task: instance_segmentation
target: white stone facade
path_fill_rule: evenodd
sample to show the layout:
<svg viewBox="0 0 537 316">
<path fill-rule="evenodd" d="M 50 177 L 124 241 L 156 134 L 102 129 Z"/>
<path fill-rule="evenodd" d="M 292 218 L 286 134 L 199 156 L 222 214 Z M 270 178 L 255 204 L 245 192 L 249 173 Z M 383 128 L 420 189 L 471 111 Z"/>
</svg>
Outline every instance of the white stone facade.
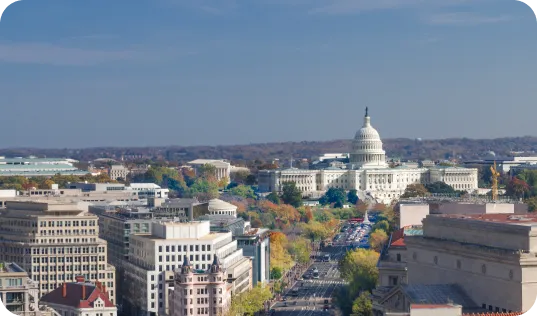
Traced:
<svg viewBox="0 0 537 316">
<path fill-rule="evenodd" d="M 356 133 L 353 143 L 348 165 L 345 169 L 331 167 L 320 170 L 289 169 L 281 170 L 260 170 L 258 177 L 260 192 L 281 192 L 284 182 L 295 181 L 297 188 L 303 192 L 304 197 L 316 198 L 320 196 L 331 187 L 347 190 L 356 189 L 362 197 L 369 195 L 383 203 L 389 203 L 401 196 L 409 184 L 425 184 L 440 181 L 444 181 L 455 189 L 471 192 L 478 188 L 478 169 L 451 167 L 411 168 L 405 166 L 390 168 L 386 161 L 386 155 L 382 148 L 383 144 L 377 131 L 372 127 L 369 115 L 365 114 L 363 127 Z"/>
</svg>

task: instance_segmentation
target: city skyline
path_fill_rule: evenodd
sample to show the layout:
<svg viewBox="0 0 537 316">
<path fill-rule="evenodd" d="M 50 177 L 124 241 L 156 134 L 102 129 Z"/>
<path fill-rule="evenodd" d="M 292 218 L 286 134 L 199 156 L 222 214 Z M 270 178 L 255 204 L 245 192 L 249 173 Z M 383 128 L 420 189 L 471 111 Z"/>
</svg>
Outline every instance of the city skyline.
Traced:
<svg viewBox="0 0 537 316">
<path fill-rule="evenodd" d="M 27 0 L 11 4 L 2 17 L 0 28 L 0 83 L 4 106 L 0 126 L 0 147 L 78 148 L 112 146 L 223 145 L 289 141 L 317 141 L 351 138 L 361 125 L 365 106 L 369 107 L 372 123 L 384 139 L 400 137 L 429 139 L 455 137 L 482 138 L 533 135 L 532 120 L 537 111 L 531 102 L 536 96 L 535 87 L 535 15 L 524 3 L 505 0 L 448 0 L 308 1 L 304 0 L 210 1 L 168 0 L 106 3 L 100 0 L 89 3 L 74 3 L 63 0 L 42 2 Z"/>
</svg>

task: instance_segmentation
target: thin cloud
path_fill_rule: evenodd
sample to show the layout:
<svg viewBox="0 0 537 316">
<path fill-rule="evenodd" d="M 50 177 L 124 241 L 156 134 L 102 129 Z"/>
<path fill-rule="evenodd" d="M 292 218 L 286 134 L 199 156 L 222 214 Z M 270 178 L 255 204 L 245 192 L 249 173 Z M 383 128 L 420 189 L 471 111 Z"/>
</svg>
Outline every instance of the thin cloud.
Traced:
<svg viewBox="0 0 537 316">
<path fill-rule="evenodd" d="M 0 62 L 16 63 L 37 64 L 61 66 L 88 66 L 110 62 L 125 61 L 137 59 L 141 57 L 140 53 L 133 51 L 115 51 L 91 50 L 72 48 L 39 43 L 10 43 L 8 44 L 0 44 Z"/>
<path fill-rule="evenodd" d="M 446 25 L 463 26 L 467 26 L 485 24 L 491 24 L 498 23 L 507 22 L 511 20 L 511 16 L 491 16 L 477 15 L 472 13 L 466 12 L 456 12 L 450 13 L 437 14 L 430 16 L 425 19 L 425 22 L 432 25 Z"/>
</svg>

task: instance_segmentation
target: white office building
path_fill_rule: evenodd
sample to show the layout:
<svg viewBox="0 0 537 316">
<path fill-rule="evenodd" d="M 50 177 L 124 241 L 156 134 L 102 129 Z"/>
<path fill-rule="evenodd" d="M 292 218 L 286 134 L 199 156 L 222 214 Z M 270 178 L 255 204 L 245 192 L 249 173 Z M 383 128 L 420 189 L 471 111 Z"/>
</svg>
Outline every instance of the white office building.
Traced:
<svg viewBox="0 0 537 316">
<path fill-rule="evenodd" d="M 130 236 L 129 255 L 128 262 L 125 263 L 125 287 L 128 312 L 132 315 L 167 315 L 169 311 L 168 289 L 173 286 L 174 272 L 181 267 L 183 262 L 188 259 L 194 270 L 200 271 L 209 269 L 215 255 L 219 258 L 223 268 L 226 272 L 226 278 L 230 286 L 231 294 L 239 293 L 251 288 L 252 280 L 252 264 L 251 259 L 244 256 L 242 249 L 237 248 L 237 241 L 233 241 L 232 232 L 220 233 L 210 233 L 210 221 L 194 222 L 186 222 L 163 221 L 152 223 L 151 234 L 135 234 Z"/>
</svg>

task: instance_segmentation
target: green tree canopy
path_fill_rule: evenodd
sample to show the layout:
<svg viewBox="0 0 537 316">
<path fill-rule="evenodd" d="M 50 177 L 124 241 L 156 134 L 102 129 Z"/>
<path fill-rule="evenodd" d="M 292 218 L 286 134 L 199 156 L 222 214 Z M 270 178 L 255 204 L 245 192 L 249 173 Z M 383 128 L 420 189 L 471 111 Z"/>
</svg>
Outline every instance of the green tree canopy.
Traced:
<svg viewBox="0 0 537 316">
<path fill-rule="evenodd" d="M 276 192 L 272 192 L 266 196 L 266 199 L 277 205 L 281 204 L 281 200 L 279 196 L 278 196 Z"/>
<path fill-rule="evenodd" d="M 244 185 L 240 184 L 242 185 L 239 185 L 230 189 L 230 193 L 233 195 L 245 198 L 255 198 L 254 190 L 253 190 L 251 186 Z"/>
<path fill-rule="evenodd" d="M 420 184 L 410 184 L 406 187 L 405 191 L 401 197 L 402 198 L 423 197 L 430 195 L 429 191 L 426 189 L 424 185 Z"/>
<path fill-rule="evenodd" d="M 271 273 L 270 278 L 274 280 L 279 280 L 282 276 L 282 269 L 279 267 L 274 267 L 271 269 Z"/>
<path fill-rule="evenodd" d="M 372 230 L 374 231 L 378 229 L 382 230 L 386 232 L 389 232 L 390 230 L 390 225 L 388 221 L 384 219 L 379 221 L 373 225 Z"/>
<path fill-rule="evenodd" d="M 358 201 L 359 199 L 357 195 L 357 190 L 353 189 L 349 191 L 347 195 L 347 201 L 352 204 L 355 205 Z"/>
<path fill-rule="evenodd" d="M 283 193 L 281 198 L 285 204 L 287 204 L 291 205 L 296 208 L 302 206 L 302 194 L 300 190 L 296 187 L 296 183 L 294 182 L 287 182 L 283 184 L 283 190 L 282 188 Z"/>
<path fill-rule="evenodd" d="M 441 181 L 437 181 L 437 182 L 426 184 L 425 187 L 429 193 L 440 194 L 453 194 L 457 193 L 453 187 Z"/>
<path fill-rule="evenodd" d="M 272 294 L 267 286 L 261 285 L 250 290 L 246 291 L 234 296 L 232 299 L 232 303 L 228 315 L 231 316 L 241 315 L 252 316 L 264 309 L 264 303 L 272 298 Z"/>
<path fill-rule="evenodd" d="M 293 257 L 296 261 L 302 264 L 309 262 L 311 254 L 311 245 L 310 241 L 304 238 L 300 237 L 299 237 L 289 244 L 289 252 Z"/>
<path fill-rule="evenodd" d="M 335 208 L 339 208 L 343 207 L 344 202 L 345 204 L 346 198 L 345 192 L 343 189 L 339 188 L 335 188 L 331 187 L 327 191 L 320 199 L 319 201 L 322 205 L 333 204 Z"/>
<path fill-rule="evenodd" d="M 360 316 L 373 316 L 373 306 L 372 301 L 370 297 L 370 293 L 368 291 L 364 291 L 360 293 L 360 294 L 353 302 L 352 309 L 353 315 Z"/>
</svg>

